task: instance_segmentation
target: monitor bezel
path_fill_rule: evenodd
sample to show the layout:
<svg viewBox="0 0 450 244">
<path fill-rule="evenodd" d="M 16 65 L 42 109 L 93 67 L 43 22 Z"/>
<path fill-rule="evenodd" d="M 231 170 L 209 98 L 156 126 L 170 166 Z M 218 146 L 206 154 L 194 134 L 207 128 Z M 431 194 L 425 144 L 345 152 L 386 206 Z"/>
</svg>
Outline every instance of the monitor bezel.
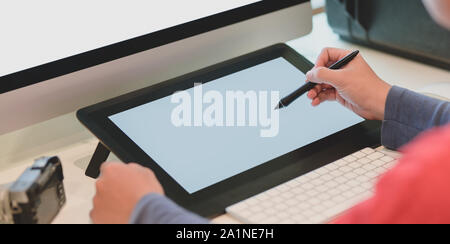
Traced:
<svg viewBox="0 0 450 244">
<path fill-rule="evenodd" d="M 145 35 L 93 50 L 62 59 L 37 66 L 0 77 L 0 94 L 8 92 L 75 72 L 148 50 L 214 30 L 273 12 L 304 3 L 310 0 L 262 0 L 262 1 L 197 20 Z"/>
</svg>

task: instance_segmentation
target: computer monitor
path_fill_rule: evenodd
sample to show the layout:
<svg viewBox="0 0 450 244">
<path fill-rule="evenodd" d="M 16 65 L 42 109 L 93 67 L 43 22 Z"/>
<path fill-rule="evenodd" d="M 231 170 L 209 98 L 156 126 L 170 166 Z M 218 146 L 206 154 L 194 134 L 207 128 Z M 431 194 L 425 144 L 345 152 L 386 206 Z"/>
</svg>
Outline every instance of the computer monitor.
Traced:
<svg viewBox="0 0 450 244">
<path fill-rule="evenodd" d="M 0 44 L 0 135 L 12 131 L 71 112 L 83 107 L 205 67 L 276 43 L 284 42 L 303 36 L 312 30 L 312 10 L 309 0 L 224 0 L 156 1 L 138 0 L 134 1 L 86 0 L 69 1 L 49 0 L 32 1 L 16 0 L 1 3 L 1 8 L 6 10 L 0 16 L 2 26 L 2 40 Z"/>
</svg>

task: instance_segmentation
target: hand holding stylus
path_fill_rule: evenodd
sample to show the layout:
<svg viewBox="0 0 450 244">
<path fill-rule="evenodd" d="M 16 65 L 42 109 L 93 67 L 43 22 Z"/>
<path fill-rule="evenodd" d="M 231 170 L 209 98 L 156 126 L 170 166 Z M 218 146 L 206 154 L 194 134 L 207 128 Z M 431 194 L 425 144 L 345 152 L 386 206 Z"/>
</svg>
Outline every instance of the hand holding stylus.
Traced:
<svg viewBox="0 0 450 244">
<path fill-rule="evenodd" d="M 301 96 L 309 91 L 315 87 L 315 84 L 312 82 L 307 82 L 307 83 L 287 96 L 280 100 L 280 101 L 276 109 L 280 109 L 288 106 L 296 100 Z M 335 70 L 340 69 L 352 61 L 359 53 L 359 51 L 354 51 L 341 59 L 330 66 L 327 68 L 330 69 Z"/>
<path fill-rule="evenodd" d="M 326 68 L 329 64 L 333 63 L 351 53 L 351 51 L 332 48 L 327 48 L 322 51 L 317 61 L 316 65 L 306 76 L 308 80 L 318 84 L 308 94 L 308 98 L 312 99 L 312 105 L 317 106 L 325 101 L 337 101 L 344 106 L 353 111 L 357 114 L 369 120 L 383 120 L 386 101 L 391 86 L 377 76 L 361 55 L 356 56 L 350 64 L 339 70 L 333 70 Z"/>
</svg>

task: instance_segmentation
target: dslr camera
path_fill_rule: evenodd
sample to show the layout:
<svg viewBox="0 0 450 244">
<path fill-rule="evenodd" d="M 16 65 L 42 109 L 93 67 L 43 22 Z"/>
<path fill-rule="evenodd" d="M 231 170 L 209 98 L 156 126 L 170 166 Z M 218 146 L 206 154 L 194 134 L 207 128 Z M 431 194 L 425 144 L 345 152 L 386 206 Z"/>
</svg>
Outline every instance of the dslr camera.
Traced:
<svg viewBox="0 0 450 244">
<path fill-rule="evenodd" d="M 11 183 L 8 187 L 4 186 L 0 186 L 0 224 L 48 224 L 52 222 L 66 202 L 66 197 L 63 182 L 64 177 L 61 162 L 58 157 L 44 157 L 35 161 L 32 167 L 28 168 L 19 178 L 16 182 Z"/>
</svg>

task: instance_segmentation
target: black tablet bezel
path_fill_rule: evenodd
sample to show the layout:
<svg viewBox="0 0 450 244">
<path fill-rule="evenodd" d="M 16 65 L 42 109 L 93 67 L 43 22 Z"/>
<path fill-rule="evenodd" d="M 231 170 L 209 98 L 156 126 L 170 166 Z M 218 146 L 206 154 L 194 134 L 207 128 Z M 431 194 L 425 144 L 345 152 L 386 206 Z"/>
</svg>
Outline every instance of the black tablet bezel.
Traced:
<svg viewBox="0 0 450 244">
<path fill-rule="evenodd" d="M 172 95 L 174 92 L 191 88 L 200 81 L 205 83 L 280 57 L 284 58 L 300 70 L 305 73 L 313 67 L 312 63 L 285 44 L 279 44 L 186 75 L 86 108 L 78 111 L 77 116 L 82 123 L 109 149 L 124 162 L 135 162 L 153 170 L 163 186 L 168 197 L 187 209 L 206 217 L 210 217 L 223 213 L 226 207 L 315 169 L 365 147 L 374 147 L 380 145 L 380 122 L 366 121 L 294 151 L 199 191 L 194 193 L 190 194 L 169 175 L 148 155 L 119 129 L 108 117 L 135 107 Z"/>
<path fill-rule="evenodd" d="M 20 71 L 2 76 L 0 76 L 0 94 L 11 91 L 51 79 L 121 58 L 187 38 L 210 31 L 276 11 L 297 5 L 310 0 L 262 0 L 262 1 L 251 4 L 203 18 L 166 29 L 148 34 L 128 40 L 89 51 Z"/>
</svg>

